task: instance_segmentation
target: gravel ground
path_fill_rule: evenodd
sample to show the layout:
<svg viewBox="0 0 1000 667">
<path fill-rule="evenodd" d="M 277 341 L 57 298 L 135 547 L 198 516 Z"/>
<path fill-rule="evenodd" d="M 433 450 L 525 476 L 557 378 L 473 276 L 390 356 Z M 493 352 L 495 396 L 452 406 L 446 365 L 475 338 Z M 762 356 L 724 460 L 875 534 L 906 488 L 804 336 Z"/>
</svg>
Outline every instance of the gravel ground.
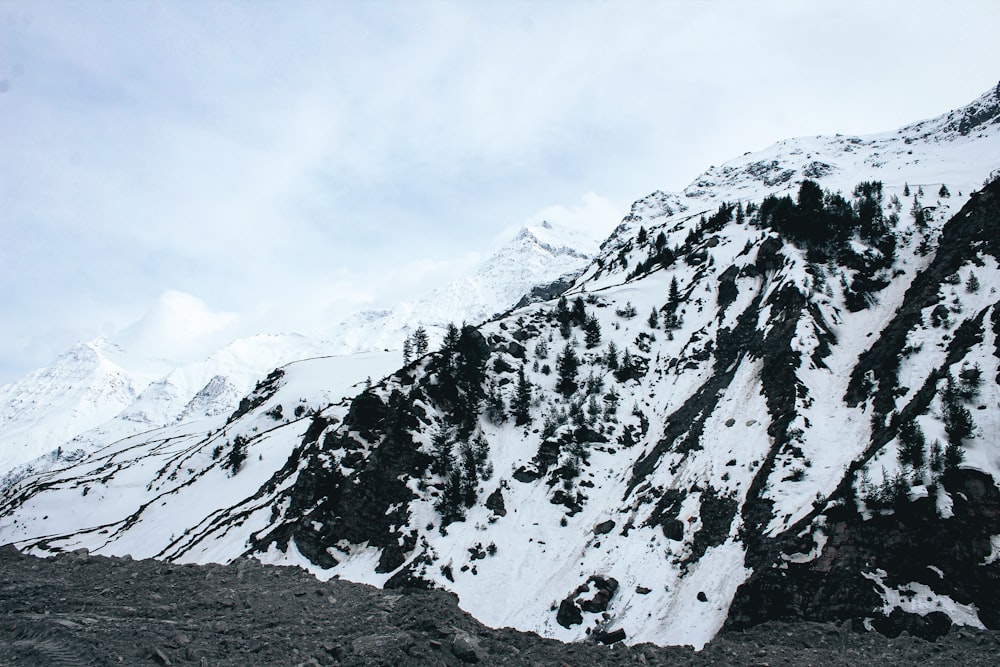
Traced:
<svg viewBox="0 0 1000 667">
<path fill-rule="evenodd" d="M 61 667 L 92 665 L 468 665 L 797 665 L 996 665 L 1000 654 L 1000 633 L 956 628 L 934 643 L 905 635 L 892 640 L 875 633 L 851 631 L 849 624 L 767 623 L 743 632 L 722 634 L 700 652 L 680 647 L 591 643 L 565 644 L 509 629 L 489 629 L 458 608 L 454 595 L 439 591 L 386 591 L 342 581 L 319 582 L 301 569 L 263 566 L 250 559 L 228 565 L 196 566 L 71 554 L 45 559 L 21 555 L 11 547 L 0 548 L 0 665 L 42 665 Z"/>
</svg>

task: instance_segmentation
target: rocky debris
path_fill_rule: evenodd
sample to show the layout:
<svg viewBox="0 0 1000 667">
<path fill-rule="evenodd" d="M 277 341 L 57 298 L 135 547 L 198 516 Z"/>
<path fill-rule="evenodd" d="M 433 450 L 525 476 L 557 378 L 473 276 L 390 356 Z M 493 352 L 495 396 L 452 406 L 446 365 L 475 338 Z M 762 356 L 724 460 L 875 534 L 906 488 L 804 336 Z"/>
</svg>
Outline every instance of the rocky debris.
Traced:
<svg viewBox="0 0 1000 667">
<path fill-rule="evenodd" d="M 197 665 L 206 667 L 288 665 L 312 667 L 379 665 L 617 665 L 821 664 L 826 665 L 993 665 L 1000 648 L 1000 633 L 961 628 L 930 642 L 903 632 L 895 640 L 863 629 L 862 624 L 768 622 L 739 632 L 724 632 L 698 653 L 687 647 L 626 646 L 627 627 L 595 633 L 587 643 L 566 644 L 510 629 L 487 628 L 458 608 L 456 597 L 443 591 L 407 589 L 388 591 L 337 580 L 322 583 L 298 568 L 262 566 L 249 559 L 230 565 L 179 565 L 173 563 L 64 554 L 47 560 L 26 556 L 11 548 L 0 548 L 0 664 L 80 667 L 114 665 Z M 587 580 L 598 596 L 611 582 Z"/>
</svg>

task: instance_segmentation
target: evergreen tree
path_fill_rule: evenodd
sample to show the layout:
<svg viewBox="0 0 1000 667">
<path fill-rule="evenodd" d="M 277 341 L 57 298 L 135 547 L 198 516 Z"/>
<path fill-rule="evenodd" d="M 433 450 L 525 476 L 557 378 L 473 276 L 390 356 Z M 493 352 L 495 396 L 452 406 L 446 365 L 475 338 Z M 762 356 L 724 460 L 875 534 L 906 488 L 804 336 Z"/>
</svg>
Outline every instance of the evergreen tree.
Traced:
<svg viewBox="0 0 1000 667">
<path fill-rule="evenodd" d="M 442 345 L 442 350 L 450 352 L 455 350 L 457 347 L 459 339 L 459 331 L 454 323 L 449 323 L 446 332 Z"/>
<path fill-rule="evenodd" d="M 946 387 L 942 396 L 944 424 L 947 437 L 943 458 L 944 469 L 949 470 L 957 468 L 964 458 L 963 441 L 972 436 L 975 426 L 971 413 L 962 403 L 963 399 L 963 392 L 954 379 L 950 372 L 947 376 Z"/>
<path fill-rule="evenodd" d="M 927 225 L 927 215 L 916 194 L 913 199 L 913 203 L 911 209 L 911 214 L 918 229 L 924 229 Z"/>
<path fill-rule="evenodd" d="M 557 302 L 555 312 L 556 318 L 560 325 L 569 325 L 571 318 L 568 301 L 565 296 L 561 296 Z"/>
<path fill-rule="evenodd" d="M 619 406 L 620 398 L 612 387 L 604 397 L 604 409 L 603 416 L 605 420 L 614 420 Z"/>
<path fill-rule="evenodd" d="M 608 343 L 605 359 L 605 363 L 610 370 L 616 370 L 618 367 L 618 350 L 613 340 Z"/>
<path fill-rule="evenodd" d="M 972 293 L 978 292 L 980 285 L 979 281 L 977 277 L 974 273 L 970 273 L 970 276 L 966 283 L 966 288 L 967 292 Z"/>
<path fill-rule="evenodd" d="M 910 196 L 910 189 L 908 183 L 904 184 L 903 196 L 907 196 L 906 197 Z"/>
<path fill-rule="evenodd" d="M 227 467 L 234 476 L 238 473 L 247 457 L 247 439 L 241 435 L 237 435 L 234 440 L 231 448 L 227 457 Z"/>
<path fill-rule="evenodd" d="M 654 329 L 658 328 L 659 320 L 658 312 L 655 306 L 651 310 L 650 314 L 647 320 L 649 326 Z"/>
<path fill-rule="evenodd" d="M 431 438 L 431 443 L 433 454 L 433 461 L 432 468 L 434 473 L 446 479 L 452 467 L 452 455 L 453 443 L 451 431 L 447 427 L 442 424 L 438 424 L 432 433 Z"/>
<path fill-rule="evenodd" d="M 640 226 L 637 236 L 637 242 L 640 246 L 645 243 L 647 239 L 647 232 L 644 226 Z"/>
<path fill-rule="evenodd" d="M 413 341 L 412 343 L 414 352 L 418 356 L 422 356 L 428 352 L 429 340 L 427 331 L 423 326 L 419 326 L 414 332 L 412 337 Z"/>
<path fill-rule="evenodd" d="M 900 444 L 898 458 L 903 465 L 908 465 L 916 470 L 923 468 L 926 463 L 924 450 L 926 442 L 925 436 L 919 425 L 912 419 L 903 424 L 900 429 L 899 436 Z"/>
<path fill-rule="evenodd" d="M 950 197 L 950 192 L 945 184 L 942 184 L 938 194 L 940 197 L 945 198 Z"/>
<path fill-rule="evenodd" d="M 573 303 L 573 308 L 571 314 L 572 323 L 577 326 L 584 326 L 587 318 L 584 300 L 580 297 L 577 297 Z"/>
<path fill-rule="evenodd" d="M 676 276 L 673 276 L 669 288 L 668 301 L 668 305 L 673 307 L 680 303 L 681 297 L 679 290 L 679 285 Z"/>
<path fill-rule="evenodd" d="M 592 349 L 598 346 L 601 341 L 601 331 L 600 324 L 596 317 L 592 315 L 587 317 L 584 326 L 585 335 L 584 338 L 585 345 L 587 349 Z"/>
<path fill-rule="evenodd" d="M 518 377 L 515 395 L 512 406 L 512 410 L 516 425 L 521 426 L 531 423 L 530 409 L 532 397 L 532 387 L 530 382 L 526 379 L 523 367 L 518 369 Z"/>
<path fill-rule="evenodd" d="M 485 415 L 490 422 L 497 425 L 501 424 L 506 421 L 507 417 L 505 403 L 504 399 L 497 386 L 494 382 L 490 382 L 486 392 L 485 403 Z"/>
<path fill-rule="evenodd" d="M 873 241 L 880 239 L 887 231 L 885 227 L 882 208 L 882 183 L 878 181 L 867 181 L 858 184 L 855 188 L 853 193 L 856 199 L 855 208 L 858 218 L 859 230 L 863 238 Z"/>
<path fill-rule="evenodd" d="M 559 324 L 559 331 L 562 338 L 568 340 L 572 334 L 572 330 L 570 322 L 568 320 Z"/>
<path fill-rule="evenodd" d="M 410 337 L 406 337 L 404 340 L 402 353 L 404 365 L 408 365 L 410 363 L 412 355 L 412 346 Z"/>
<path fill-rule="evenodd" d="M 579 365 L 579 361 L 571 344 L 567 343 L 562 353 L 558 356 L 556 361 L 557 379 L 556 389 L 566 397 L 570 396 L 576 391 L 578 386 L 576 381 Z"/>
</svg>

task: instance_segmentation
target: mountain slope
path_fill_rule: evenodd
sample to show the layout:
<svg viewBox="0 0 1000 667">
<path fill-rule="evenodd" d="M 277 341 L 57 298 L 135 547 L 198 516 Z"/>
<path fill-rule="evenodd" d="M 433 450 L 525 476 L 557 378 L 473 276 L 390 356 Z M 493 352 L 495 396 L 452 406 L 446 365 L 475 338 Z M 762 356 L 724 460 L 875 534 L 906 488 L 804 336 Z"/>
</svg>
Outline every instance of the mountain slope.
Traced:
<svg viewBox="0 0 1000 667">
<path fill-rule="evenodd" d="M 304 361 L 273 373 L 225 420 L 134 437 L 66 469 L 22 480 L 0 498 L 0 539 L 39 553 L 76 548 L 202 562 L 255 554 L 267 562 L 300 564 L 323 578 L 335 576 L 386 586 L 434 586 L 457 592 L 462 607 L 487 624 L 525 629 L 568 641 L 623 632 L 627 642 L 704 645 L 726 624 L 738 628 L 770 619 L 855 619 L 861 625 L 934 637 L 951 623 L 997 628 L 1000 593 L 1000 419 L 1000 301 L 1000 181 L 988 179 L 1000 150 L 997 90 L 969 106 L 891 134 L 788 141 L 708 171 L 683 193 L 656 193 L 639 201 L 563 298 L 519 307 L 481 326 L 451 329 L 438 352 L 423 356 L 348 400 L 323 395 L 327 361 Z M 132 495 L 108 504 L 111 489 Z"/>
</svg>

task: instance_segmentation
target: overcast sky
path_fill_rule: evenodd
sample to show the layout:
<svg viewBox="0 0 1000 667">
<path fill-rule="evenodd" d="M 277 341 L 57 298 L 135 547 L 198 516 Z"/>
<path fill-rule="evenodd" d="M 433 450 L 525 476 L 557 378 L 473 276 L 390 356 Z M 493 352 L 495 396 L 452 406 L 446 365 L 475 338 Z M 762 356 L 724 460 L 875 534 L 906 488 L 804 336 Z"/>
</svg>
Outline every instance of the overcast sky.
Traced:
<svg viewBox="0 0 1000 667">
<path fill-rule="evenodd" d="M 361 307 L 390 305 L 454 274 L 494 247 L 506 229 L 546 214 L 614 227 L 632 201 L 655 190 L 680 190 L 707 167 L 790 136 L 881 131 L 945 112 L 977 97 L 1000 79 L 1000 2 L 426 2 L 54 2 L 0 2 L 0 384 L 47 363 L 77 340 L 116 334 L 164 301 L 185 310 L 202 330 L 225 336 L 252 331 L 311 330 Z"/>
</svg>

